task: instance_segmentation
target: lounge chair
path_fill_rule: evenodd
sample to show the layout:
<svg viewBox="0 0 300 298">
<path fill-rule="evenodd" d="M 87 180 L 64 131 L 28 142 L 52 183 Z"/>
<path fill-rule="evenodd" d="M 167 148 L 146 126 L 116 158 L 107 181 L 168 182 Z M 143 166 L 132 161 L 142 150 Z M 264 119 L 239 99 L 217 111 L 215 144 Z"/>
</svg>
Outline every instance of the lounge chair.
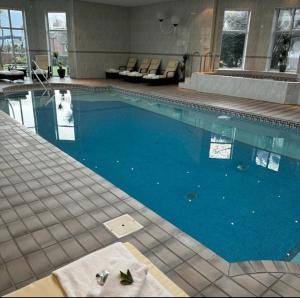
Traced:
<svg viewBox="0 0 300 298">
<path fill-rule="evenodd" d="M 18 290 L 4 297 L 68 297 L 56 276 L 52 274 L 47 277 L 35 282 L 24 288 Z M 162 287 L 172 295 L 172 297 L 188 297 L 188 295 L 155 266 L 140 252 L 132 245 L 128 243 L 123 244 L 125 248 L 128 252 L 136 261 L 145 265 L 149 270 L 149 272 L 158 283 Z"/>
<path fill-rule="evenodd" d="M 138 83 L 143 81 L 143 77 L 146 75 L 152 74 L 155 75 L 158 73 L 161 63 L 161 59 L 154 58 L 156 59 L 152 59 L 150 65 L 148 69 L 149 70 L 144 73 L 142 72 L 132 72 L 127 75 L 126 80 L 133 82 Z"/>
<path fill-rule="evenodd" d="M 143 77 L 144 82 L 154 85 L 156 85 L 178 83 L 178 72 L 179 62 L 176 60 L 170 60 L 168 64 L 165 71 L 164 70 L 164 74 L 161 75 L 149 74 Z"/>
<path fill-rule="evenodd" d="M 8 71 L 0 70 L 0 80 L 8 80 L 12 82 L 15 81 L 19 80 L 23 80 L 24 82 L 25 75 L 23 71 L 13 70 Z"/>
<path fill-rule="evenodd" d="M 51 66 L 49 66 L 49 59 L 47 55 L 36 55 L 33 67 L 32 67 L 34 71 L 32 73 L 32 79 L 38 79 L 38 78 L 42 81 L 45 81 L 46 77 L 48 80 L 51 76 Z"/>
<path fill-rule="evenodd" d="M 135 70 L 137 63 L 137 58 L 129 58 L 128 62 L 126 66 L 119 66 L 119 68 L 117 69 L 110 69 L 106 71 L 106 78 L 109 79 L 114 79 L 119 78 L 119 73 L 122 71 L 126 71 L 130 72 Z"/>
<path fill-rule="evenodd" d="M 125 71 L 120 73 L 120 78 L 125 79 L 127 81 L 131 81 L 132 75 L 137 74 L 143 76 L 147 74 L 151 63 L 151 59 L 147 58 L 143 60 L 138 71 L 128 72 L 130 71 Z"/>
</svg>

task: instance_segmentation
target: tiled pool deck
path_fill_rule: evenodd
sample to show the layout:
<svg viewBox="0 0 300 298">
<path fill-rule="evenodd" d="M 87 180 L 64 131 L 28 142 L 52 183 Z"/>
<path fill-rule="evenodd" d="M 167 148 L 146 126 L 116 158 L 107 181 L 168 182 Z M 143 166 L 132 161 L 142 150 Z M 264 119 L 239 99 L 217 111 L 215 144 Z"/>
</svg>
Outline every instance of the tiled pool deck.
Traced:
<svg viewBox="0 0 300 298">
<path fill-rule="evenodd" d="M 49 274 L 54 270 L 87 254 L 117 241 L 115 237 L 103 228 L 103 223 L 125 213 L 130 214 L 146 228 L 122 240 L 133 244 L 174 281 L 191 296 L 233 296 L 237 297 L 246 296 L 285 296 L 300 297 L 300 267 L 294 264 L 279 262 L 248 262 L 236 264 L 228 263 L 126 194 L 55 147 L 38 136 L 33 134 L 0 111 L 0 296 L 26 285 Z M 98 85 L 105 84 L 102 80 Z"/>
</svg>

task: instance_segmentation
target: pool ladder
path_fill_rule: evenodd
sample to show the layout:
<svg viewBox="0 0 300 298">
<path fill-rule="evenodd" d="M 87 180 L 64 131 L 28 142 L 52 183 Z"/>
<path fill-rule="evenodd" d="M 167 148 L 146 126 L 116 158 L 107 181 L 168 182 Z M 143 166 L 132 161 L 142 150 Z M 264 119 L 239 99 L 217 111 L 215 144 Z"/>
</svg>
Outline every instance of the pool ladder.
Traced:
<svg viewBox="0 0 300 298">
<path fill-rule="evenodd" d="M 35 60 L 32 60 L 32 62 L 35 67 L 33 69 L 32 67 L 32 71 L 39 82 L 43 88 L 44 90 L 43 96 L 47 93 L 50 99 L 52 98 L 50 91 L 53 91 L 53 88 L 52 88 L 50 83 L 47 77 L 44 72 L 45 71 L 41 69 Z M 43 77 L 45 82 L 47 82 L 48 89 L 46 86 L 43 82 L 39 76 L 41 73 Z M 38 75 L 37 70 L 40 70 L 40 72 Z"/>
</svg>

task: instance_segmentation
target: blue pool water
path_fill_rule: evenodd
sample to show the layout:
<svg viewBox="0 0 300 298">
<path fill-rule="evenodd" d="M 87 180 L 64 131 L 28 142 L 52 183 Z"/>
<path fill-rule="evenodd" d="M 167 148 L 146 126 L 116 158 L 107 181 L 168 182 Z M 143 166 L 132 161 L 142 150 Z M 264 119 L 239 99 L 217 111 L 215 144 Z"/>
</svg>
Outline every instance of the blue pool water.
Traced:
<svg viewBox="0 0 300 298">
<path fill-rule="evenodd" d="M 290 260 L 299 253 L 300 237 L 300 171 L 299 134 L 295 131 L 277 128 L 249 121 L 243 121 L 215 113 L 193 110 L 185 107 L 112 91 L 89 93 L 81 91 L 68 92 L 64 97 L 57 90 L 55 99 L 50 100 L 35 93 L 21 94 L 9 97 L 7 101 L 1 101 L 1 108 L 17 120 L 84 164 L 95 171 L 230 262 L 249 260 Z"/>
</svg>

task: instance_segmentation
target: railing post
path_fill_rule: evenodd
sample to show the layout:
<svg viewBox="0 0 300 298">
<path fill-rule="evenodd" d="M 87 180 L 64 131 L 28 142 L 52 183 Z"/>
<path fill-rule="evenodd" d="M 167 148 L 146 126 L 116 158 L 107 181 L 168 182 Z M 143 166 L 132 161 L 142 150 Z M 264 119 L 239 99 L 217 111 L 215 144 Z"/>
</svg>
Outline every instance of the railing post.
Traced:
<svg viewBox="0 0 300 298">
<path fill-rule="evenodd" d="M 300 55 L 298 61 L 297 74 L 297 81 L 300 81 Z"/>
</svg>

